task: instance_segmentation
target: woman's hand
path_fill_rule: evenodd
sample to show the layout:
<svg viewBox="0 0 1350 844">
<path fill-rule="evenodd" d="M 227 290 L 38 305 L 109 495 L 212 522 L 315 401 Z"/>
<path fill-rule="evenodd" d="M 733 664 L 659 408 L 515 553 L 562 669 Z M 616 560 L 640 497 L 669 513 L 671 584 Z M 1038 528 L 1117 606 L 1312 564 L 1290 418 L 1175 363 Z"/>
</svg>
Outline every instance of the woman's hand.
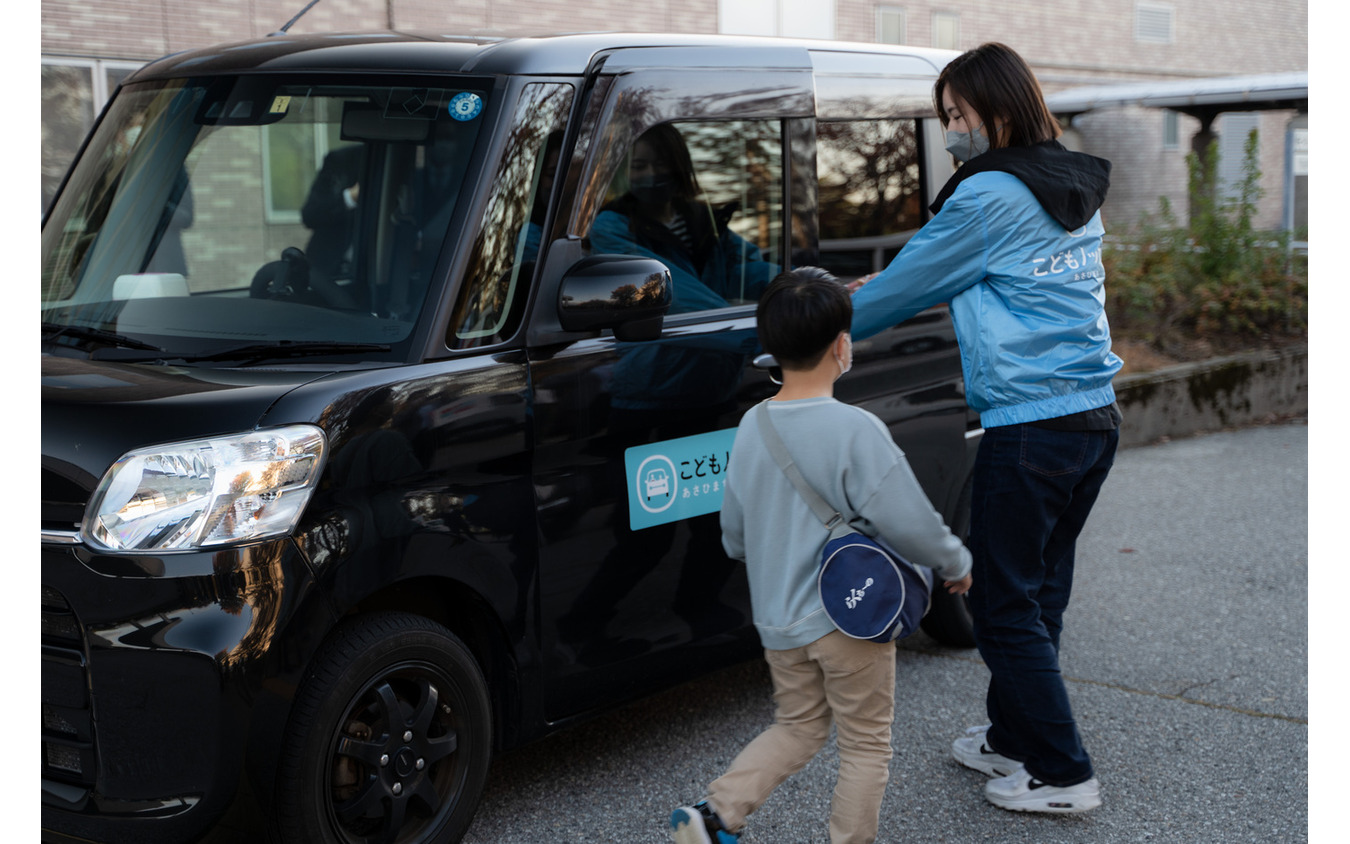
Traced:
<svg viewBox="0 0 1350 844">
<path fill-rule="evenodd" d="M 855 292 L 868 282 L 875 278 L 880 273 L 873 273 L 858 278 L 853 281 L 846 284 L 847 289 L 852 293 Z"/>
</svg>

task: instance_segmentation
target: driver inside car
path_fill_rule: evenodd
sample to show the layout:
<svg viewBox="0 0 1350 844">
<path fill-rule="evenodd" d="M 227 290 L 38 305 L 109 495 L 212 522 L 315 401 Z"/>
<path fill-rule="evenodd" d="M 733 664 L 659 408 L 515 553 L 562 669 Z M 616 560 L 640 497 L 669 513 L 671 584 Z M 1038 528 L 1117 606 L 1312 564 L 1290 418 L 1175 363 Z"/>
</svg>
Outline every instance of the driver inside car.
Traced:
<svg viewBox="0 0 1350 844">
<path fill-rule="evenodd" d="M 309 263 L 310 285 L 318 290 L 339 295 L 339 300 L 347 302 L 346 307 L 354 307 L 351 297 L 336 286 L 336 279 L 350 275 L 357 225 L 359 182 L 365 163 L 365 147 L 358 145 L 340 147 L 328 153 L 311 186 L 301 212 L 302 222 L 313 231 L 305 251 Z"/>
</svg>

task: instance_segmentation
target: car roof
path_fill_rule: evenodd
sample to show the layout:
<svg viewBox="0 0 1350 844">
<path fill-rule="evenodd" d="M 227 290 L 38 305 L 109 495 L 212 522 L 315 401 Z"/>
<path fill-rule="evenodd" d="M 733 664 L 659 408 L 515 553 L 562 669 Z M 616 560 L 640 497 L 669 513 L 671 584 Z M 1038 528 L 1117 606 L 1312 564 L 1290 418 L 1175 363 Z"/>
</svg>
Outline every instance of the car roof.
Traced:
<svg viewBox="0 0 1350 844">
<path fill-rule="evenodd" d="M 171 77 L 266 71 L 381 71 L 411 73 L 466 73 L 542 75 L 579 75 L 588 72 L 599 57 L 619 51 L 662 49 L 660 62 L 686 67 L 762 67 L 812 69 L 814 56 L 841 59 L 848 54 L 884 61 L 886 57 L 917 59 L 934 73 L 956 53 L 935 49 L 859 43 L 725 35 L 597 32 L 500 38 L 429 33 L 382 31 L 312 34 L 279 33 L 263 38 L 174 54 L 148 64 L 126 81 Z"/>
</svg>

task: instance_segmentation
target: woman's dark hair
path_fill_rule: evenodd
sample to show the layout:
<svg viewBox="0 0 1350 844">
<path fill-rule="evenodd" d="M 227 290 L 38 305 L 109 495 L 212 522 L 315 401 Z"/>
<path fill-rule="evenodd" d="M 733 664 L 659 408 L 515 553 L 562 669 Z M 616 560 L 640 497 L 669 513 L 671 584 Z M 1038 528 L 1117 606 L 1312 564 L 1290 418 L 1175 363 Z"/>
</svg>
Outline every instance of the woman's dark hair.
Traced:
<svg viewBox="0 0 1350 844">
<path fill-rule="evenodd" d="M 848 289 L 827 271 L 818 267 L 801 267 L 778 274 L 761 296 L 756 312 L 759 340 L 765 351 L 773 355 L 784 369 L 795 370 L 810 369 L 818 363 L 839 334 L 850 329 L 853 309 Z"/>
<path fill-rule="evenodd" d="M 701 191 L 696 178 L 689 149 L 681 133 L 671 123 L 663 123 L 652 127 L 645 132 L 634 142 L 634 148 L 639 141 L 648 143 L 656 155 L 669 164 L 676 187 L 676 196 L 686 200 L 693 200 L 699 196 Z"/>
<path fill-rule="evenodd" d="M 1062 129 L 1046 104 L 1040 86 L 1029 66 L 1014 50 L 1003 44 L 992 41 L 966 52 L 951 61 L 941 72 L 934 88 L 934 106 L 944 127 L 949 123 L 949 116 L 943 106 L 943 94 L 949 87 L 953 96 L 963 99 L 976 113 L 992 148 L 1027 146 L 1055 139 L 1062 134 Z M 994 132 L 995 120 L 1001 124 L 1001 131 Z"/>
</svg>

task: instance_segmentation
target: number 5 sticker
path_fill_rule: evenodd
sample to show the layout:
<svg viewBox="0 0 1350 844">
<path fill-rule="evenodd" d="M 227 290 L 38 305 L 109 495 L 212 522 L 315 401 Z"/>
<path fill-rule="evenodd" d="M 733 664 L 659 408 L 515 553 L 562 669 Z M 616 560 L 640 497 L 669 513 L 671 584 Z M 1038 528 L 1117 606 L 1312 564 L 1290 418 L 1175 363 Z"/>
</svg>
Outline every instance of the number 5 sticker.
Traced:
<svg viewBox="0 0 1350 844">
<path fill-rule="evenodd" d="M 483 107 L 483 100 L 478 94 L 470 92 L 462 92 L 455 95 L 451 100 L 448 108 L 450 116 L 454 119 L 462 122 L 472 120 L 479 115 Z"/>
</svg>

